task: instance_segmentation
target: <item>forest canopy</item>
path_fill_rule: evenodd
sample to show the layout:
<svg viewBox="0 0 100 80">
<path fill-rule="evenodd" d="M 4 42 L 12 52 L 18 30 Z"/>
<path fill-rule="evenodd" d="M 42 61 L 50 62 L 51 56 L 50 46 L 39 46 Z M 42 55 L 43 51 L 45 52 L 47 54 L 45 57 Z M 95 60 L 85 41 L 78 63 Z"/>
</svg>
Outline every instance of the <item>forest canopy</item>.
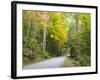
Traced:
<svg viewBox="0 0 100 80">
<path fill-rule="evenodd" d="M 71 57 L 75 60 L 77 65 L 80 66 L 90 66 L 91 61 L 90 56 L 91 58 L 91 14 L 87 13 L 81 13 L 63 12 L 49 12 L 41 11 L 27 10 L 23 10 L 22 16 L 23 15 L 22 19 L 23 21 L 23 65 L 29 64 L 35 62 L 33 63 L 43 60 L 48 59 L 54 57 L 61 56 L 65 56 L 69 54 L 70 54 L 70 58 Z"/>
</svg>

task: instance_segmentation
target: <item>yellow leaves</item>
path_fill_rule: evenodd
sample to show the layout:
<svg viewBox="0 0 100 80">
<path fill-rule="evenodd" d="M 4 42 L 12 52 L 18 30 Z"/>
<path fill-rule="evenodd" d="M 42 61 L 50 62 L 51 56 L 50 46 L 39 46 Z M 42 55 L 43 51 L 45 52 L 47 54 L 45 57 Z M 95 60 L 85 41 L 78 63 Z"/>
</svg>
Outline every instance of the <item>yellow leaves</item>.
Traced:
<svg viewBox="0 0 100 80">
<path fill-rule="evenodd" d="M 61 13 L 52 13 L 51 16 L 52 14 L 51 18 L 52 16 L 52 21 L 53 25 L 51 27 L 51 36 L 50 37 L 54 39 L 59 43 L 57 44 L 62 44 L 66 42 L 68 38 L 68 33 L 67 35 L 68 31 L 68 28 L 64 26 L 62 17 Z"/>
<path fill-rule="evenodd" d="M 24 21 L 27 21 L 24 23 L 28 23 L 26 22 L 31 21 L 31 23 L 33 23 L 36 27 L 40 27 L 43 28 L 43 27 L 48 25 L 49 21 L 49 17 L 48 12 L 36 11 L 24 11 L 23 14 L 24 14 L 23 17 Z"/>
<path fill-rule="evenodd" d="M 59 43 L 63 43 L 67 41 L 68 37 L 68 33 L 67 35 L 68 32 L 68 29 L 65 25 L 64 23 L 63 14 L 59 12 L 49 12 L 35 11 L 25 11 L 24 13 L 26 14 L 24 15 L 26 20 L 25 20 L 28 26 L 28 23 L 27 23 L 30 19 L 31 21 L 32 27 L 36 26 L 37 27 L 40 29 L 44 29 L 44 27 L 46 27 L 50 26 L 49 30 L 50 28 L 50 37 Z M 67 23 L 67 20 L 66 21 Z"/>
<path fill-rule="evenodd" d="M 51 33 L 50 37 L 53 38 L 54 37 Z"/>
<path fill-rule="evenodd" d="M 39 27 L 44 27 L 48 26 L 49 20 L 48 12 L 38 12 L 37 17 L 36 15 L 37 21 L 38 19 L 37 25 L 39 25 Z"/>
</svg>

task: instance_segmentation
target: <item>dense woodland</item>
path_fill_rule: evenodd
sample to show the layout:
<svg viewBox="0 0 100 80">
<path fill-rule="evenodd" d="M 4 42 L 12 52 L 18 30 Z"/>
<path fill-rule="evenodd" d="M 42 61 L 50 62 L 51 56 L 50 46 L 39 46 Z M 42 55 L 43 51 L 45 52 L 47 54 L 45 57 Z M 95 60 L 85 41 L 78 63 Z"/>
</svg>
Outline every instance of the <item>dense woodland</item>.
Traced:
<svg viewBox="0 0 100 80">
<path fill-rule="evenodd" d="M 70 54 L 70 57 L 75 61 L 78 66 L 90 66 L 91 61 L 90 57 L 91 57 L 91 21 L 91 14 L 87 13 L 79 13 L 61 12 L 51 12 L 37 11 L 23 10 L 23 30 L 23 65 L 25 65 L 37 62 L 43 60 L 44 60 L 55 57 L 60 56 L 66 55 Z"/>
</svg>

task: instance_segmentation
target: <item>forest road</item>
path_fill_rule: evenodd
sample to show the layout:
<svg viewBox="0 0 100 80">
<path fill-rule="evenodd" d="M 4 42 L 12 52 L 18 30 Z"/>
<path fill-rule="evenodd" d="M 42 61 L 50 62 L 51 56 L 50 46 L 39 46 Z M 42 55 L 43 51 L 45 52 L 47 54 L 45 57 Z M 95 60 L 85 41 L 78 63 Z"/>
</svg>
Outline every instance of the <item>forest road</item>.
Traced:
<svg viewBox="0 0 100 80">
<path fill-rule="evenodd" d="M 59 57 L 53 58 L 43 61 L 36 63 L 28 65 L 23 67 L 23 69 L 38 69 L 41 68 L 39 69 L 44 68 L 56 68 L 60 67 L 66 58 L 66 56 L 61 56 Z"/>
</svg>

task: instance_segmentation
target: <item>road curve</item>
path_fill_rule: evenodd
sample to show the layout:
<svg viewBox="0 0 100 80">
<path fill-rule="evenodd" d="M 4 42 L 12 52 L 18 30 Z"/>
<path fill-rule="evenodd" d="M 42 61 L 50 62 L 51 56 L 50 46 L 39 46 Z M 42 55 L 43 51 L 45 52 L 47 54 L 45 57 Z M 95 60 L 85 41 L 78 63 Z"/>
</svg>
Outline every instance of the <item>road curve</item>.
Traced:
<svg viewBox="0 0 100 80">
<path fill-rule="evenodd" d="M 61 56 L 59 57 L 53 58 L 43 61 L 36 63 L 28 65 L 23 67 L 23 69 L 38 69 L 41 68 L 39 69 L 44 68 L 57 68 L 63 63 L 65 58 L 67 58 L 65 56 Z"/>
</svg>

